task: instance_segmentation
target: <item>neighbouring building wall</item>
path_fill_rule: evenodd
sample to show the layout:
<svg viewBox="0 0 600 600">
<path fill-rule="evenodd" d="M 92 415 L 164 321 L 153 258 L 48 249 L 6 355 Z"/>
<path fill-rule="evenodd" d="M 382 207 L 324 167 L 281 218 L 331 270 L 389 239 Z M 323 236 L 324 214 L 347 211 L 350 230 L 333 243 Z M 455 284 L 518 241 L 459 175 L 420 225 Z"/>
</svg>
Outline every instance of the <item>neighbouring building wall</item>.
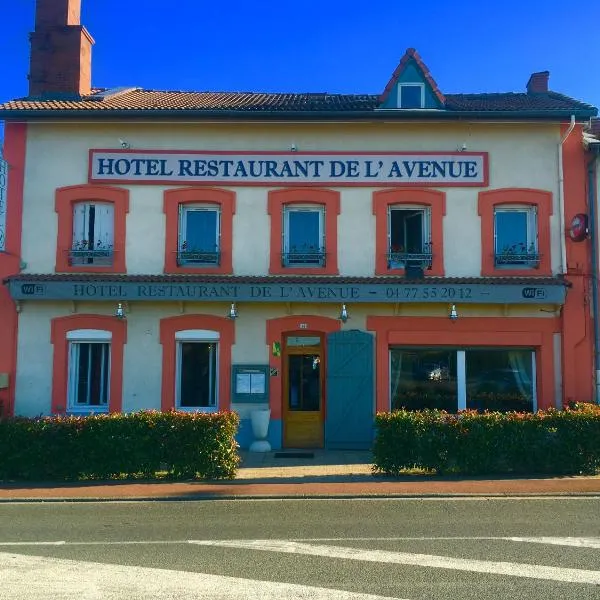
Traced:
<svg viewBox="0 0 600 600">
<path fill-rule="evenodd" d="M 3 153 L 7 166 L 5 241 L 4 251 L 0 251 L 0 281 L 19 272 L 21 260 L 21 220 L 27 129 L 26 124 L 16 123 L 6 123 Z M 9 295 L 8 290 L 5 286 L 0 286 L 0 414 L 11 414 L 14 406 L 16 373 L 16 352 L 18 329 L 18 317 L 15 304 Z"/>
</svg>

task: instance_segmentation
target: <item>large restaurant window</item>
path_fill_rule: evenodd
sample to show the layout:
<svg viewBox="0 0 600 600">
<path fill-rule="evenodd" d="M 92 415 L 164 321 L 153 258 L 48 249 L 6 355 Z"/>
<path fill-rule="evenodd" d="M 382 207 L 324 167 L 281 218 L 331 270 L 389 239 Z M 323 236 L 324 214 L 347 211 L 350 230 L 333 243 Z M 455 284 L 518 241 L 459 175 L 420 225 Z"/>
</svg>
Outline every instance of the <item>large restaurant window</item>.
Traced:
<svg viewBox="0 0 600 600">
<path fill-rule="evenodd" d="M 535 353 L 532 349 L 514 348 L 468 348 L 464 349 L 440 348 L 391 347 L 390 352 L 390 396 L 392 410 L 403 408 L 410 410 L 437 409 L 453 412 L 463 409 L 528 412 L 536 410 L 535 371 Z"/>
</svg>

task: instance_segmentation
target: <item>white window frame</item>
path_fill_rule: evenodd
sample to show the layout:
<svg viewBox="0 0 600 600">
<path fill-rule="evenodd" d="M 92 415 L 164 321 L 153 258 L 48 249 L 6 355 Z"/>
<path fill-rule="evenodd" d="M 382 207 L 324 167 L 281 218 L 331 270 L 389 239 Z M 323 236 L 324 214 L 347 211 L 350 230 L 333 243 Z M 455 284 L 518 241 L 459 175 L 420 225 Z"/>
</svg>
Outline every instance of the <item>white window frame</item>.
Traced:
<svg viewBox="0 0 600 600">
<path fill-rule="evenodd" d="M 497 264 L 496 257 L 502 254 L 502 249 L 497 248 L 497 241 L 498 239 L 496 218 L 499 213 L 525 213 L 527 216 L 527 234 L 526 247 L 528 252 L 532 244 L 535 252 L 539 253 L 538 226 L 538 213 L 537 206 L 512 204 L 508 205 L 504 205 L 494 206 L 493 218 L 494 236 L 494 260 L 495 268 L 508 269 L 533 268 L 533 265 L 517 263 Z"/>
<path fill-rule="evenodd" d="M 217 216 L 216 220 L 215 243 L 214 252 L 219 253 L 221 252 L 222 213 L 220 205 L 197 203 L 187 203 L 179 205 L 178 236 L 178 252 L 184 251 L 183 244 L 187 239 L 187 212 L 198 212 L 202 211 L 209 212 L 215 212 Z M 193 251 L 193 249 L 187 249 L 187 251 Z M 192 261 L 190 264 L 194 264 Z"/>
<path fill-rule="evenodd" d="M 398 84 L 398 107 L 406 110 L 415 109 L 423 109 L 425 106 L 425 83 L 402 83 Z M 420 106 L 416 107 L 406 107 L 402 106 L 402 89 L 405 87 L 416 87 L 420 88 L 421 94 Z"/>
<path fill-rule="evenodd" d="M 399 211 L 403 210 L 410 211 L 420 211 L 423 213 L 422 220 L 422 230 L 423 246 L 429 244 L 432 252 L 431 243 L 431 207 L 414 204 L 392 204 L 388 206 L 387 217 L 387 250 L 388 254 L 392 254 L 392 230 L 391 223 L 392 211 Z M 394 261 L 388 260 L 389 268 L 405 268 L 405 263 L 401 261 Z"/>
<path fill-rule="evenodd" d="M 479 347 L 470 347 L 468 348 L 451 348 L 457 353 L 456 360 L 457 411 L 465 410 L 467 406 L 466 355 L 466 350 L 477 350 Z M 531 354 L 532 366 L 532 413 L 538 412 L 537 385 L 537 349 L 529 347 L 524 347 L 520 350 L 529 350 Z M 391 384 L 392 368 L 392 350 L 396 347 L 403 349 L 407 349 L 411 346 L 395 346 L 388 346 L 388 410 L 392 411 L 392 388 Z M 479 348 L 483 351 L 492 349 L 495 350 L 508 350 L 508 348 L 493 346 L 483 346 Z M 436 346 L 419 346 L 414 349 L 422 348 L 433 349 Z"/>
<path fill-rule="evenodd" d="M 291 205 L 284 205 L 283 209 L 282 246 L 285 257 L 284 266 L 291 268 L 309 268 L 311 267 L 320 268 L 325 266 L 326 239 L 325 226 L 326 211 L 325 206 L 312 204 L 295 204 Z M 324 255 L 319 263 L 294 263 L 290 264 L 288 256 L 290 252 L 290 240 L 289 232 L 290 228 L 289 221 L 289 214 L 298 212 L 315 212 L 319 214 L 319 230 L 318 234 L 319 240 L 319 244 L 318 248 L 323 251 Z"/>
<path fill-rule="evenodd" d="M 218 331 L 208 330 L 179 330 L 175 335 L 176 362 L 175 377 L 175 406 L 176 410 L 187 412 L 205 412 L 207 413 L 218 412 L 219 408 L 219 385 L 220 363 L 220 335 Z M 215 370 L 213 383 L 214 387 L 214 406 L 202 407 L 183 407 L 180 405 L 181 373 L 182 362 L 181 357 L 182 343 L 201 343 L 214 344 L 216 351 Z"/>
<path fill-rule="evenodd" d="M 79 329 L 67 331 L 68 351 L 68 389 L 67 405 L 69 413 L 85 414 L 100 413 L 109 413 L 110 401 L 111 362 L 112 358 L 112 333 L 109 331 L 93 329 Z M 78 362 L 75 363 L 76 356 L 78 358 L 78 349 L 80 344 L 93 344 L 91 343 L 108 344 L 108 352 L 107 363 L 108 371 L 107 378 L 108 386 L 106 404 L 101 406 L 91 406 L 88 404 L 79 404 L 75 402 L 77 395 L 79 368 Z"/>
</svg>

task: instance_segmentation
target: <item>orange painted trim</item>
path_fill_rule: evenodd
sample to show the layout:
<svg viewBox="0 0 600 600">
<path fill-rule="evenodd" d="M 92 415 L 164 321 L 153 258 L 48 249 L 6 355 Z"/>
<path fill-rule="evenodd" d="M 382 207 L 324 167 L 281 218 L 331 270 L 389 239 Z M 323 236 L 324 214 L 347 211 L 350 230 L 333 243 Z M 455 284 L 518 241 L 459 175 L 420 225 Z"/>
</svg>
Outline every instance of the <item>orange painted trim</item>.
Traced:
<svg viewBox="0 0 600 600">
<path fill-rule="evenodd" d="M 286 274 L 305 275 L 309 274 L 322 275 L 338 275 L 338 244 L 337 221 L 340 211 L 340 193 L 333 190 L 309 188 L 287 188 L 283 189 L 270 191 L 268 195 L 268 212 L 271 218 L 270 251 L 269 274 Z M 283 213 L 285 206 L 295 204 L 313 204 L 322 206 L 325 210 L 325 225 L 326 263 L 324 267 L 297 268 L 283 267 L 281 257 L 282 251 Z"/>
<path fill-rule="evenodd" d="M 295 315 L 267 320 L 266 329 L 270 368 L 277 370 L 278 375 L 270 377 L 269 386 L 269 401 L 272 419 L 281 419 L 283 414 L 282 379 L 283 375 L 282 368 L 283 339 L 285 335 L 324 335 L 341 330 L 341 321 L 328 317 L 309 315 Z M 280 343 L 282 353 L 278 356 L 273 355 L 273 344 L 276 342 Z M 324 367 L 326 372 L 326 357 L 327 351 L 325 338 L 323 352 Z M 326 397 L 323 402 L 326 403 Z"/>
<path fill-rule="evenodd" d="M 568 234 L 572 218 L 578 213 L 589 214 L 588 197 L 586 193 L 587 165 L 584 146 L 582 125 L 577 124 L 563 145 L 564 204 L 565 208 L 565 231 L 560 233 L 565 236 L 567 272 L 566 278 L 571 284 L 561 315 L 563 324 L 562 349 L 563 372 L 565 379 L 563 386 L 565 404 L 573 400 L 594 402 L 594 381 L 595 377 L 592 316 L 589 307 L 591 303 L 590 277 L 593 267 L 591 257 L 591 240 L 587 239 L 581 242 L 573 242 Z M 564 136 L 569 125 L 561 124 L 560 136 Z M 596 223 L 590 223 L 592 233 L 596 227 Z"/>
<path fill-rule="evenodd" d="M 84 314 L 78 314 L 51 319 L 51 343 L 54 345 L 51 414 L 63 414 L 67 412 L 68 392 L 68 377 L 69 343 L 66 336 L 69 331 L 80 329 L 94 329 L 110 331 L 112 335 L 111 344 L 109 406 L 109 412 L 113 413 L 122 412 L 123 366 L 124 347 L 127 340 L 127 328 L 126 321 L 117 319 L 111 316 Z"/>
<path fill-rule="evenodd" d="M 194 187 L 167 190 L 164 192 L 163 211 L 166 215 L 166 235 L 164 273 L 212 274 L 233 274 L 232 262 L 233 244 L 233 217 L 236 207 L 236 194 L 232 191 L 214 188 Z M 220 265 L 213 267 L 194 267 L 178 266 L 177 257 L 179 230 L 179 206 L 192 203 L 213 204 L 221 208 L 220 225 L 221 229 L 220 236 Z"/>
<path fill-rule="evenodd" d="M 8 175 L 6 194 L 5 252 L 0 252 L 0 282 L 5 278 L 20 273 L 21 253 L 22 220 L 27 138 L 27 123 L 5 122 L 3 155 L 7 163 Z M 15 303 L 11 298 L 6 286 L 0 285 L 0 346 L 0 371 L 9 375 L 8 389 L 0 389 L 0 413 L 11 417 L 15 411 L 15 387 L 17 364 L 18 320 Z"/>
<path fill-rule="evenodd" d="M 544 190 L 525 188 L 502 188 L 500 189 L 481 191 L 478 196 L 478 213 L 481 218 L 482 276 L 552 276 L 551 259 L 550 218 L 553 213 L 552 198 L 552 193 Z M 540 265 L 534 269 L 500 269 L 495 266 L 494 249 L 494 208 L 507 204 L 537 206 L 538 249 L 540 256 Z"/>
<path fill-rule="evenodd" d="M 235 329 L 234 322 L 224 317 L 196 314 L 191 314 L 165 318 L 160 320 L 160 342 L 163 347 L 161 397 L 161 411 L 175 410 L 176 339 L 175 335 L 177 331 L 192 329 L 209 330 L 219 332 L 219 354 L 218 358 L 219 378 L 219 387 L 218 410 L 229 410 L 231 402 L 231 381 L 232 347 L 235 342 Z"/>
<path fill-rule="evenodd" d="M 192 183 L 196 185 L 220 186 L 229 184 L 244 187 L 280 187 L 283 182 L 267 178 L 260 181 L 246 181 L 232 178 L 231 181 L 202 179 L 201 181 L 179 181 L 171 179 L 157 179 L 147 180 L 139 179 L 109 178 L 95 179 L 92 175 L 93 153 L 130 154 L 136 154 L 136 150 L 108 148 L 89 149 L 88 170 L 88 183 L 102 185 L 108 184 L 131 185 L 153 185 L 188 186 Z M 297 160 L 303 156 L 356 156 L 357 152 L 353 151 L 301 151 L 297 152 L 285 151 L 238 151 L 234 152 L 227 150 L 211 151 L 165 150 L 143 150 L 143 154 L 216 156 L 239 155 L 248 155 L 257 156 L 270 155 L 287 156 L 291 159 Z M 487 187 L 489 183 L 489 152 L 455 151 L 451 152 L 429 151 L 371 152 L 360 152 L 360 156 L 378 156 L 385 155 L 402 157 L 407 156 L 454 156 L 460 157 L 477 156 L 482 158 L 484 175 L 483 181 L 469 182 L 445 182 L 442 187 Z M 325 185 L 331 185 L 336 187 L 373 187 L 374 183 L 367 181 L 338 181 L 333 178 L 324 178 L 320 182 L 302 182 L 303 188 L 321 187 Z M 440 187 L 438 182 L 405 182 L 391 181 L 377 183 L 377 187 Z"/>
<path fill-rule="evenodd" d="M 126 259 L 125 255 L 126 239 L 126 215 L 129 210 L 129 193 L 126 189 L 100 185 L 90 185 L 86 184 L 57 188 L 55 195 L 55 210 L 58 215 L 58 227 L 56 259 L 55 271 L 75 273 L 90 272 L 126 273 Z M 114 204 L 114 231 L 113 264 L 109 266 L 75 266 L 69 265 L 68 254 L 72 246 L 73 234 L 73 210 L 76 203 L 90 201 L 108 202 Z"/>
<path fill-rule="evenodd" d="M 560 332 L 560 322 L 558 318 L 493 317 L 461 318 L 454 322 L 444 317 L 367 317 L 367 329 L 376 332 L 376 412 L 390 411 L 389 345 L 440 347 L 438 346 L 486 346 L 491 347 L 514 346 L 534 347 L 536 352 L 536 384 L 538 409 L 547 409 L 555 406 L 555 387 L 554 369 L 561 365 L 554 365 L 553 338 L 554 333 Z"/>
<path fill-rule="evenodd" d="M 430 224 L 432 248 L 432 268 L 425 271 L 425 275 L 438 276 L 444 276 L 443 229 L 443 218 L 446 214 L 446 194 L 440 191 L 425 189 L 393 189 L 373 192 L 373 213 L 376 219 L 376 250 L 375 271 L 376 275 L 404 275 L 404 269 L 394 268 L 388 268 L 387 254 L 388 250 L 388 210 L 390 206 L 399 205 L 418 205 L 430 208 L 431 220 Z"/>
</svg>

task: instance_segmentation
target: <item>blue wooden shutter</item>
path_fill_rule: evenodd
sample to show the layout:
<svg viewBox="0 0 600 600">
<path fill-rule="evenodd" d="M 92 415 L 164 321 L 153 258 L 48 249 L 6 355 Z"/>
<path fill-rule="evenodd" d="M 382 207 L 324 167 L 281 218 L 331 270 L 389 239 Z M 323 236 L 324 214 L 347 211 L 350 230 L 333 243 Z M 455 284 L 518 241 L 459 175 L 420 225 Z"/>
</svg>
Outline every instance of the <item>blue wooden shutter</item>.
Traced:
<svg viewBox="0 0 600 600">
<path fill-rule="evenodd" d="M 327 338 L 326 395 L 325 444 L 328 449 L 370 449 L 373 439 L 375 402 L 374 385 L 374 340 L 372 334 L 357 330 L 333 332 Z"/>
</svg>

